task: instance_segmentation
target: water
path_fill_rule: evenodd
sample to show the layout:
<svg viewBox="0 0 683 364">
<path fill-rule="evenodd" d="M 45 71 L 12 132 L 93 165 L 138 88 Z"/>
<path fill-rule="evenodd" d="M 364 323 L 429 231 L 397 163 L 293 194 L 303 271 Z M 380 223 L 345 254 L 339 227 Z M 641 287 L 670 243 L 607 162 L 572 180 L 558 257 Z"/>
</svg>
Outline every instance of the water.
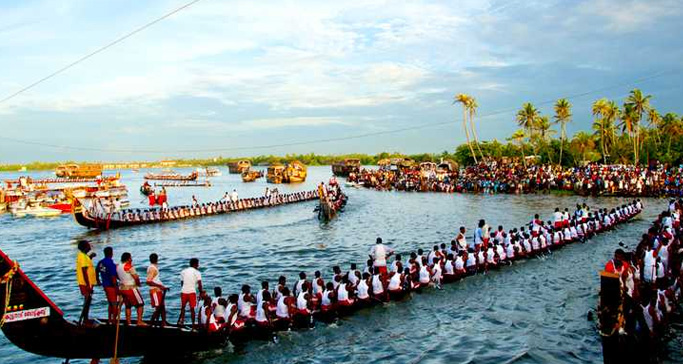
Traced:
<svg viewBox="0 0 683 364">
<path fill-rule="evenodd" d="M 221 286 L 224 292 L 237 292 L 243 282 L 256 287 L 263 278 L 273 282 L 283 273 L 292 281 L 299 271 L 321 270 L 329 278 L 332 265 L 340 264 L 345 270 L 352 261 L 362 266 L 377 235 L 400 253 L 450 241 L 458 227 L 465 224 L 471 232 L 478 218 L 486 218 L 491 225 L 518 226 L 537 212 L 548 218 L 556 206 L 569 207 L 584 201 L 595 207 L 610 207 L 624 200 L 610 197 L 600 199 L 543 195 L 516 196 L 508 195 L 485 196 L 383 192 L 346 188 L 350 200 L 343 214 L 328 224 L 319 224 L 313 212 L 315 202 L 185 221 L 100 232 L 88 231 L 66 216 L 49 220 L 32 218 L 14 219 L 8 214 L 0 215 L 0 245 L 71 318 L 77 318 L 81 302 L 74 276 L 76 239 L 90 239 L 100 259 L 104 246 L 113 246 L 117 258 L 124 251 L 131 252 L 138 271 L 145 271 L 149 253 L 159 252 L 162 281 L 173 288 L 167 298 L 170 321 L 177 319 L 179 299 L 179 273 L 190 257 L 199 257 L 205 287 Z M 428 291 L 407 301 L 364 310 L 334 325 L 318 325 L 314 330 L 281 334 L 279 343 L 251 342 L 244 347 L 199 354 L 191 359 L 191 363 L 350 363 L 382 361 L 412 363 L 450 362 L 455 363 L 593 363 L 602 361 L 599 335 L 585 315 L 597 305 L 599 280 L 597 274 L 620 240 L 632 245 L 666 203 L 660 200 L 646 200 L 646 212 L 634 221 L 583 244 L 571 245 L 546 258 L 517 263 L 512 267 L 445 286 L 444 291 Z M 213 188 L 168 188 L 170 204 L 190 203 L 193 193 L 201 201 L 214 201 L 235 187 L 241 196 L 260 195 L 267 185 L 263 179 L 247 185 L 223 168 L 223 177 L 212 178 Z M 37 357 L 17 349 L 0 334 L 0 363 L 57 363 L 58 359 Z M 281 192 L 308 189 L 330 176 L 330 167 L 311 167 L 306 184 L 277 186 Z M 133 206 L 141 206 L 144 201 L 138 191 L 144 171 L 136 174 L 126 171 L 123 175 Z M 106 317 L 103 293 L 97 290 L 93 316 Z M 122 362 L 137 363 L 142 359 L 134 358 Z M 2 180 L 17 174 L 0 174 Z M 676 343 L 670 353 L 680 352 Z"/>
</svg>

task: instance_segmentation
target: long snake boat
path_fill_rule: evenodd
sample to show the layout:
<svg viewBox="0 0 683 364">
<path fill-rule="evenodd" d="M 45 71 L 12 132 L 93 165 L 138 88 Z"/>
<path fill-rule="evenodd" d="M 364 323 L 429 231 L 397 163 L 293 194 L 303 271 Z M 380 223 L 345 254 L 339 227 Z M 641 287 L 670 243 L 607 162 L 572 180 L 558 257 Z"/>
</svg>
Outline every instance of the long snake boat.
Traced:
<svg viewBox="0 0 683 364">
<path fill-rule="evenodd" d="M 159 174 L 149 173 L 145 174 L 144 179 L 149 180 L 175 181 L 193 181 L 197 179 L 199 174 L 195 171 L 187 175 L 183 175 L 176 173 L 163 174 Z"/>
<path fill-rule="evenodd" d="M 226 345 L 228 341 L 241 342 L 254 339 L 270 339 L 274 331 L 287 330 L 291 328 L 310 328 L 315 321 L 328 322 L 336 316 L 348 315 L 357 310 L 381 303 L 377 300 L 372 300 L 367 304 L 348 306 L 331 313 L 317 311 L 307 320 L 294 314 L 288 322 L 276 320 L 266 327 L 250 324 L 230 327 L 226 325 L 216 331 L 211 331 L 202 329 L 195 331 L 182 327 L 170 326 L 163 328 L 149 326 L 145 327 L 118 325 L 119 334 L 116 338 L 117 325 L 106 324 L 104 320 L 93 326 L 80 326 L 65 319 L 63 313 L 28 277 L 19 267 L 18 263 L 12 261 L 0 250 L 0 294 L 0 312 L 2 312 L 2 330 L 11 342 L 26 351 L 40 355 L 64 358 L 104 358 L 113 356 L 116 343 L 118 357 L 135 356 L 163 356 L 216 349 Z M 593 234 L 587 235 L 588 239 L 621 223 L 628 221 L 641 211 L 636 209 L 629 215 L 622 215 L 608 228 L 595 230 Z M 411 293 L 410 288 L 400 295 L 390 295 L 390 300 L 399 301 Z M 563 245 L 549 245 L 549 249 L 561 248 Z M 447 281 L 443 283 L 455 282 L 457 280 Z"/>
<path fill-rule="evenodd" d="M 166 209 L 127 209 L 109 214 L 98 216 L 85 208 L 77 198 L 73 202 L 72 213 L 77 223 L 86 227 L 101 230 L 106 230 L 124 227 L 160 223 L 223 214 L 232 212 L 259 209 L 308 201 L 318 199 L 316 191 L 304 191 L 288 194 L 280 194 L 267 197 L 263 196 L 252 198 L 241 199 L 236 202 L 220 201 L 191 206 L 179 206 Z"/>
</svg>

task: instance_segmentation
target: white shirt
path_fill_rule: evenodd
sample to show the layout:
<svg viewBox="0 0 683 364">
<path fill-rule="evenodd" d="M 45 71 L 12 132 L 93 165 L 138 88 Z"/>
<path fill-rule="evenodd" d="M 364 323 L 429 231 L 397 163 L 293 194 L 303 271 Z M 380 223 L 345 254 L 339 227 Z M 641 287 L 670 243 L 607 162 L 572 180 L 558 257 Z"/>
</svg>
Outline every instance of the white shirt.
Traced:
<svg viewBox="0 0 683 364">
<path fill-rule="evenodd" d="M 393 251 L 382 244 L 377 244 L 371 249 L 370 254 L 374 260 L 374 266 L 379 267 L 386 266 L 386 257 L 388 253 L 393 253 Z"/>
<path fill-rule="evenodd" d="M 196 293 L 196 286 L 199 281 L 201 281 L 201 273 L 196 269 L 192 267 L 188 267 L 181 271 L 180 275 L 182 283 L 181 293 L 185 294 L 189 294 Z"/>
</svg>

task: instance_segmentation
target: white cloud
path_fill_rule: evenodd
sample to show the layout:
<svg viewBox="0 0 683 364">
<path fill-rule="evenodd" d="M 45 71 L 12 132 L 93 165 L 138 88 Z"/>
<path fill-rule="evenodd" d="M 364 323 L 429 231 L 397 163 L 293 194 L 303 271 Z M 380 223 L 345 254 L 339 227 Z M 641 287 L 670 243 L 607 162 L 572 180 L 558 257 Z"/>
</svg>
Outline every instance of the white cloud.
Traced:
<svg viewBox="0 0 683 364">
<path fill-rule="evenodd" d="M 683 4 L 677 0 L 649 1 L 627 0 L 596 0 L 582 3 L 579 7 L 579 11 L 586 16 L 593 16 L 597 15 L 605 20 L 604 28 L 612 32 L 623 33 L 635 32 L 644 28 L 656 25 L 662 18 L 669 17 L 675 17 L 681 14 Z M 600 27 L 600 22 L 594 25 Z"/>
</svg>

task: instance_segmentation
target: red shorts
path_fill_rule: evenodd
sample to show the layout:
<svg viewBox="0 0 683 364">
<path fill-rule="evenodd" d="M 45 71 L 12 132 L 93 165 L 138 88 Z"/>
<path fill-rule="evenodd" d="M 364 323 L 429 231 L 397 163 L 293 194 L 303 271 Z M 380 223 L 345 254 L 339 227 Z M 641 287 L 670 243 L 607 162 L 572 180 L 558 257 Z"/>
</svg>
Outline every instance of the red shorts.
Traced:
<svg viewBox="0 0 683 364">
<path fill-rule="evenodd" d="M 375 270 L 376 268 L 381 275 L 386 275 L 387 273 L 387 267 L 385 266 L 377 266 L 376 265 Z"/>
<path fill-rule="evenodd" d="M 91 294 L 92 287 L 89 287 L 85 285 L 79 285 L 80 292 L 82 296 L 92 295 Z"/>
<path fill-rule="evenodd" d="M 554 226 L 555 228 L 559 228 L 563 227 L 563 221 L 556 221 L 554 222 Z"/>
<path fill-rule="evenodd" d="M 163 291 L 159 290 L 152 290 L 154 291 L 150 291 L 150 298 L 151 306 L 154 308 L 164 306 L 164 296 Z"/>
<path fill-rule="evenodd" d="M 197 302 L 197 298 L 196 293 L 192 293 L 188 294 L 184 293 L 181 293 L 181 307 L 183 307 L 187 304 L 189 303 L 190 308 L 193 309 L 196 307 Z"/>
<path fill-rule="evenodd" d="M 116 287 L 104 287 L 104 291 L 106 296 L 107 302 L 110 304 L 117 304 L 118 302 L 118 296 Z"/>
<path fill-rule="evenodd" d="M 134 288 L 135 289 L 130 289 L 120 290 L 120 293 L 123 299 L 124 304 L 129 307 L 131 306 L 136 307 L 144 306 L 144 302 L 140 293 L 138 289 Z"/>
</svg>

